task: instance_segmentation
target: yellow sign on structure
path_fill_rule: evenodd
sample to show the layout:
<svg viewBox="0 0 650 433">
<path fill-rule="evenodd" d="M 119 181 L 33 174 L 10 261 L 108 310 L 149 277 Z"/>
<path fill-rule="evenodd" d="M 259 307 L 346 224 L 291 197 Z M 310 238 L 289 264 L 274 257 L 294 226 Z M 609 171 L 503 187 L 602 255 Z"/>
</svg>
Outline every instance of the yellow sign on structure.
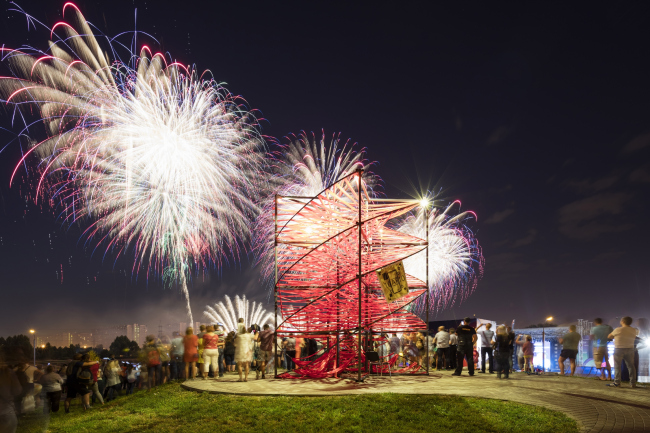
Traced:
<svg viewBox="0 0 650 433">
<path fill-rule="evenodd" d="M 389 303 L 399 299 L 405 296 L 409 293 L 409 290 L 404 269 L 403 262 L 401 261 L 385 267 L 376 271 L 381 286 L 387 302 Z"/>
</svg>

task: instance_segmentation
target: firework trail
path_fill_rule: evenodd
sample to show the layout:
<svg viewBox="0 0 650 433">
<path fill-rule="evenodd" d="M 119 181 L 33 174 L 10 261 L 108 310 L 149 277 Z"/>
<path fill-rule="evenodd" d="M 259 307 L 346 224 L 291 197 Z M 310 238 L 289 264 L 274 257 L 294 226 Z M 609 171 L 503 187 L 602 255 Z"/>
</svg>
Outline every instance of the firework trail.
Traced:
<svg viewBox="0 0 650 433">
<path fill-rule="evenodd" d="M 476 215 L 470 211 L 452 215 L 453 208 L 461 202 L 455 201 L 442 211 L 435 209 L 430 210 L 428 219 L 429 229 L 429 275 L 430 307 L 437 311 L 452 307 L 457 299 L 464 300 L 472 293 L 483 273 L 484 259 L 478 242 L 471 230 L 463 222 Z M 398 231 L 425 239 L 426 238 L 425 213 L 423 208 L 419 208 L 415 214 L 407 217 L 396 227 Z M 426 250 L 404 260 L 405 272 L 426 282 Z M 422 302 L 417 303 L 416 309 L 422 310 L 425 306 L 426 297 L 421 297 Z"/>
<path fill-rule="evenodd" d="M 193 67 L 167 61 L 163 55 L 143 46 L 138 56 L 128 51 L 128 62 L 121 61 L 110 39 L 106 39 L 115 60 L 111 61 L 108 53 L 102 50 L 88 23 L 75 5 L 67 2 L 63 9 L 73 24 L 59 22 L 52 28 L 48 51 L 2 49 L 3 60 L 14 76 L 0 78 L 0 96 L 14 111 L 13 116 L 29 116 L 36 107 L 47 132 L 47 138 L 33 145 L 17 166 L 11 180 L 26 158 L 38 157 L 40 177 L 36 196 L 49 196 L 62 205 L 62 219 L 69 223 L 91 221 L 84 234 L 87 241 L 118 256 L 134 254 L 133 274 L 162 275 L 166 282 L 180 284 L 186 299 L 189 318 L 193 322 L 187 285 L 193 271 L 219 265 L 229 254 L 237 255 L 257 213 L 256 197 L 259 192 L 263 142 L 258 132 L 256 118 L 238 104 L 239 99 L 213 80 L 203 79 Z M 21 135 L 28 135 L 30 126 L 27 120 Z"/>
<path fill-rule="evenodd" d="M 229 296 L 224 295 L 225 303 L 222 301 L 214 305 L 214 308 L 208 305 L 204 314 L 212 323 L 218 323 L 223 324 L 227 332 L 234 331 L 237 329 L 238 318 L 243 318 L 247 328 L 253 324 L 261 326 L 265 324 L 273 325 L 273 314 L 263 309 L 261 303 L 257 304 L 254 302 L 251 303 L 247 300 L 245 294 L 241 299 L 237 294 L 234 299 L 234 306 Z"/>
<path fill-rule="evenodd" d="M 361 168 L 364 170 L 363 180 L 370 194 L 374 194 L 374 188 L 380 181 L 369 169 L 372 164 L 364 160 L 365 149 L 355 150 L 355 144 L 348 140 L 342 144 L 339 135 L 334 135 L 328 140 L 323 131 L 320 139 L 302 132 L 298 137 L 294 136 L 287 145 L 282 145 L 280 150 L 272 154 L 271 171 L 269 182 L 273 192 L 265 202 L 255 225 L 254 250 L 261 265 L 261 278 L 272 287 L 274 276 L 275 195 L 290 196 L 315 197 L 335 182 Z"/>
</svg>

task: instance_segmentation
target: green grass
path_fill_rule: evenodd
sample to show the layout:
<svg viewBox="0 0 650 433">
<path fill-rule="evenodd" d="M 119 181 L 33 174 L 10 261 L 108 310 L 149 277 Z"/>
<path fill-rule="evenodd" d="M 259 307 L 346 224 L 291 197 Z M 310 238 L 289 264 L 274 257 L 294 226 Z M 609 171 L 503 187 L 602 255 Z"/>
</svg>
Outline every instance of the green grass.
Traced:
<svg viewBox="0 0 650 433">
<path fill-rule="evenodd" d="M 204 394 L 182 390 L 178 384 L 167 384 L 150 393 L 139 392 L 131 396 L 120 398 L 103 406 L 97 405 L 85 413 L 77 401 L 73 402 L 70 414 L 65 414 L 63 410 L 48 417 L 41 414 L 33 414 L 20 421 L 18 433 L 53 432 L 120 432 L 265 432 L 363 432 L 367 431 L 396 432 L 442 431 L 447 432 L 511 432 L 516 433 L 539 432 L 578 432 L 576 422 L 561 413 L 538 407 L 496 400 L 436 395 L 375 394 L 371 395 L 331 397 L 257 397 Z"/>
</svg>

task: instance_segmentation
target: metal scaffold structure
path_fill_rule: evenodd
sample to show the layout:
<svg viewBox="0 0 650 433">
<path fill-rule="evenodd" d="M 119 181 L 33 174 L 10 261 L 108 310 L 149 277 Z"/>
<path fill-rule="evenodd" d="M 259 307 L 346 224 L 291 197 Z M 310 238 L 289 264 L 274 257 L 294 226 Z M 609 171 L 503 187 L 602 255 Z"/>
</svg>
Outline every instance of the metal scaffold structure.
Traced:
<svg viewBox="0 0 650 433">
<path fill-rule="evenodd" d="M 279 311 L 283 321 L 275 326 L 277 336 L 289 336 L 319 339 L 326 348 L 311 359 L 296 359 L 296 369 L 290 376 L 287 372 L 282 376 L 318 378 L 336 376 L 342 373 L 355 374 L 358 381 L 371 372 L 365 362 L 365 351 L 372 346 L 372 341 L 382 333 L 426 331 L 427 325 L 408 308 L 421 296 L 429 296 L 426 283 L 410 275 L 406 276 L 410 293 L 390 303 L 385 300 L 376 271 L 427 249 L 427 241 L 387 228 L 386 223 L 409 212 L 421 203 L 416 200 L 375 199 L 369 195 L 360 170 L 339 180 L 314 197 L 275 196 L 275 299 L 276 319 Z M 409 373 L 421 373 L 424 368 L 415 363 L 398 371 Z M 389 361 L 393 366 L 397 361 L 396 354 Z"/>
</svg>

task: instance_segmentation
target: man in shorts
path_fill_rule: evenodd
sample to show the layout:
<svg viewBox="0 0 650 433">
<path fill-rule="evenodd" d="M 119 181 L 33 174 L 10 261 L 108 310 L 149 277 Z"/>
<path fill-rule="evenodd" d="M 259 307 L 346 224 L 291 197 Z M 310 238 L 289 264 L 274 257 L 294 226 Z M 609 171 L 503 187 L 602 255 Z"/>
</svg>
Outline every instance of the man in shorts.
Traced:
<svg viewBox="0 0 650 433">
<path fill-rule="evenodd" d="M 590 334 L 590 338 L 593 342 L 593 353 L 594 363 L 597 369 L 601 370 L 601 380 L 612 380 L 611 367 L 609 360 L 608 350 L 607 346 L 608 340 L 608 335 L 614 330 L 611 326 L 603 324 L 601 318 L 596 318 L 594 321 L 595 326 L 591 328 Z M 610 379 L 606 379 L 605 374 L 606 370 Z M 606 367 L 602 367 L 602 362 L 606 362 Z"/>
<path fill-rule="evenodd" d="M 565 376 L 565 370 L 564 363 L 566 359 L 570 359 L 570 376 L 574 376 L 576 365 L 576 358 L 578 351 L 578 346 L 582 336 L 576 332 L 576 325 L 570 325 L 569 332 L 562 337 L 559 341 L 563 346 L 560 354 L 559 361 L 560 375 Z"/>
<path fill-rule="evenodd" d="M 270 326 L 266 323 L 263 327 L 263 331 L 261 331 L 259 335 L 260 347 L 260 355 L 262 362 L 261 370 L 262 374 L 262 379 L 265 379 L 266 363 L 274 359 L 273 350 L 274 333 L 270 330 Z"/>
</svg>

